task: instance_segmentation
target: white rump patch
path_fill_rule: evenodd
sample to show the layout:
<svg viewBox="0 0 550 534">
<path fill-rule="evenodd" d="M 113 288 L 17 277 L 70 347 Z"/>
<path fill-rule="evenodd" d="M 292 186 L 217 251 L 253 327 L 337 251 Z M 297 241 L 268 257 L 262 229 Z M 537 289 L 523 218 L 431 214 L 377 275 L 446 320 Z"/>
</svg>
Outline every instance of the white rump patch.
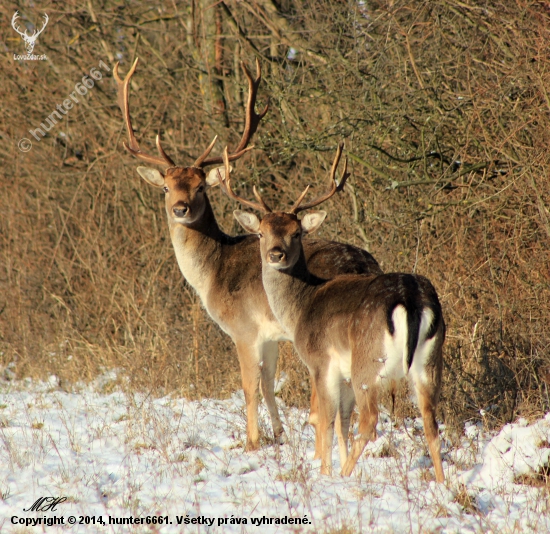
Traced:
<svg viewBox="0 0 550 534">
<path fill-rule="evenodd" d="M 377 382 L 384 380 L 399 380 L 405 377 L 408 371 L 406 361 L 406 350 L 408 330 L 407 319 L 407 314 L 403 305 L 397 305 L 392 314 L 392 319 L 394 327 L 394 332 L 393 337 L 386 328 L 384 338 L 385 362 L 377 378 Z"/>
<path fill-rule="evenodd" d="M 417 348 L 415 352 L 410 370 L 411 375 L 414 381 L 426 384 L 428 383 L 428 378 L 426 372 L 426 367 L 434 348 L 436 340 L 436 336 L 434 336 L 428 340 L 427 335 L 433 320 L 434 315 L 431 309 L 425 308 L 422 313 L 419 334 L 419 338 Z"/>
<path fill-rule="evenodd" d="M 407 349 L 408 329 L 406 309 L 402 305 L 398 305 L 393 312 L 392 317 L 394 328 L 393 337 L 386 329 L 385 333 L 384 346 L 386 360 L 378 376 L 377 381 L 388 379 L 400 380 L 410 373 L 412 378 L 416 382 L 427 383 L 426 366 L 434 348 L 435 342 L 435 336 L 428 341 L 426 338 L 434 316 L 432 310 L 428 308 L 424 309 L 421 316 L 418 341 L 410 370 L 407 365 Z"/>
<path fill-rule="evenodd" d="M 398 305 L 392 315 L 394 329 L 393 336 L 386 330 L 384 341 L 384 347 L 387 359 L 377 377 L 377 381 L 386 380 L 399 380 L 410 374 L 415 383 L 428 384 L 428 377 L 426 373 L 426 366 L 432 354 L 435 344 L 435 337 L 426 340 L 434 316 L 432 310 L 425 308 L 422 312 L 417 344 L 410 370 L 407 366 L 407 340 L 408 334 L 407 313 L 404 306 Z"/>
</svg>

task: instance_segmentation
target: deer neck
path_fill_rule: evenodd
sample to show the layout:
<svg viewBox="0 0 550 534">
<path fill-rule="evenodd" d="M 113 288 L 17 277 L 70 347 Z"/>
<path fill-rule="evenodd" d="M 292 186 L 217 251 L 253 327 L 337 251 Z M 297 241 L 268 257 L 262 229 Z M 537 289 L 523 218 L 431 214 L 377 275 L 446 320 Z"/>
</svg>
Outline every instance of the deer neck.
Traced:
<svg viewBox="0 0 550 534">
<path fill-rule="evenodd" d="M 293 342 L 296 325 L 302 311 L 307 308 L 314 296 L 317 286 L 324 281 L 320 279 L 308 271 L 303 247 L 297 262 L 287 270 L 278 270 L 271 267 L 266 263 L 262 261 L 262 277 L 264 288 L 266 292 L 270 306 L 277 320 Z"/>
<path fill-rule="evenodd" d="M 222 243 L 227 236 L 220 229 L 215 218 L 210 202 L 206 196 L 204 212 L 201 217 L 189 226 L 172 222 L 169 218 L 170 233 L 178 264 L 182 274 L 199 295 L 203 302 L 209 287 L 211 277 L 216 267 L 216 263 L 221 257 L 221 251 Z"/>
</svg>

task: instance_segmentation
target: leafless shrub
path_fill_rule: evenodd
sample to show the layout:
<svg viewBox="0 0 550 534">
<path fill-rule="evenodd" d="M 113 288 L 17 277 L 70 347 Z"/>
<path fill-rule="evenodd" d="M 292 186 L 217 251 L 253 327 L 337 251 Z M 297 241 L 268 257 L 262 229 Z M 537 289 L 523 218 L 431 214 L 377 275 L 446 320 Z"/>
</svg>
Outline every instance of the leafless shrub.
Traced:
<svg viewBox="0 0 550 534">
<path fill-rule="evenodd" d="M 229 0 L 215 4 L 199 0 L 178 5 L 165 1 L 153 6 L 110 1 L 47 5 L 50 23 L 36 44 L 49 61 L 6 61 L 1 114 L 0 325 L 1 365 L 15 364 L 17 375 L 39 377 L 54 373 L 67 383 L 96 376 L 103 369 L 119 368 L 132 386 L 157 391 L 176 390 L 190 397 L 225 396 L 239 387 L 238 367 L 232 344 L 206 316 L 176 267 L 159 197 L 135 173 L 136 164 L 120 145 L 124 135 L 112 80 L 105 76 L 47 135 L 24 154 L 16 144 L 47 117 L 99 59 L 110 65 L 118 58 L 124 71 L 136 55 L 141 61 L 132 100 L 136 129 L 144 146 L 151 146 L 157 130 L 178 162 L 185 164 L 218 132 L 222 145 L 235 143 L 241 128 L 243 81 L 237 64 L 260 56 L 265 72 L 260 98 L 271 97 L 271 111 L 256 137 L 256 150 L 237 165 L 236 178 L 246 190 L 256 183 L 268 199 L 284 208 L 306 183 L 322 189 L 334 147 L 343 138 L 354 175 L 347 193 L 332 201 L 324 236 L 368 247 L 386 271 L 415 271 L 431 277 L 442 299 L 448 325 L 442 415 L 449 424 L 461 425 L 465 419 L 483 418 L 490 426 L 548 409 L 550 193 L 548 63 L 550 10 L 541 2 L 372 2 Z M 280 393 L 288 404 L 306 405 L 308 375 L 286 347 L 281 361 L 291 383 Z M 215 191 L 210 194 L 225 231 L 236 232 L 231 202 Z M 9 53 L 22 53 L 22 45 L 9 25 L 3 24 L 0 33 Z M 24 18 L 39 20 L 41 7 L 20 9 Z"/>
</svg>

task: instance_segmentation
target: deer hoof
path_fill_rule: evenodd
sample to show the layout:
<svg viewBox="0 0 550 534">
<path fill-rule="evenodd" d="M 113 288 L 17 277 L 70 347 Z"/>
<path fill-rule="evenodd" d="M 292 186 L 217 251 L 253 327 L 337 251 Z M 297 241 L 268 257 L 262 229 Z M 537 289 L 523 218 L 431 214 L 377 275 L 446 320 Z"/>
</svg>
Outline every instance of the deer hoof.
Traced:
<svg viewBox="0 0 550 534">
<path fill-rule="evenodd" d="M 283 429 L 283 431 L 274 436 L 274 442 L 279 445 L 283 445 L 288 442 L 288 440 L 286 434 Z"/>
<path fill-rule="evenodd" d="M 247 441 L 246 447 L 245 448 L 245 452 L 252 452 L 256 451 L 260 449 L 259 442 L 257 442 Z"/>
</svg>

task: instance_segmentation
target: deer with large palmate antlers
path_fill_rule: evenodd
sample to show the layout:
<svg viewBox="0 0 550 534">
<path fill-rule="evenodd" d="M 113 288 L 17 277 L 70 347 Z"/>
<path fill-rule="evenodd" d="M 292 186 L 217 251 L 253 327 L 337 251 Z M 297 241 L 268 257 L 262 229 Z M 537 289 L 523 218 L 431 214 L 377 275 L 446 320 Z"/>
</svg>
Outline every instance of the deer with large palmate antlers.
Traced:
<svg viewBox="0 0 550 534">
<path fill-rule="evenodd" d="M 148 167 L 138 167 L 137 172 L 150 184 L 164 190 L 166 211 L 170 234 L 178 263 L 183 276 L 198 294 L 204 307 L 212 319 L 231 337 L 237 348 L 247 412 L 247 436 L 246 451 L 259 448 L 258 412 L 258 393 L 260 384 L 270 415 L 275 439 L 282 440 L 284 433 L 275 400 L 274 380 L 278 355 L 278 341 L 288 339 L 271 312 L 262 284 L 258 240 L 248 235 L 232 237 L 222 232 L 218 225 L 207 194 L 207 189 L 219 182 L 216 168 L 207 174 L 204 168 L 224 162 L 222 157 L 208 157 L 216 139 L 190 167 L 177 166 L 162 148 L 158 135 L 156 141 L 159 156 L 150 155 L 141 151 L 133 131 L 129 108 L 129 83 L 137 65 L 137 60 L 123 80 L 119 77 L 117 64 L 113 72 L 118 85 L 118 99 L 128 131 L 129 143 L 124 145 L 130 153 L 150 164 L 159 165 L 165 169 L 163 173 Z M 329 241 L 315 240 L 304 242 L 305 253 L 310 262 L 310 267 L 317 276 L 328 278 L 340 273 L 381 273 L 380 268 L 372 256 L 362 249 Z M 243 69 L 248 80 L 249 90 L 244 129 L 240 143 L 226 159 L 234 161 L 250 149 L 248 145 L 260 121 L 267 111 L 267 106 L 259 115 L 255 111 L 256 96 L 261 77 L 260 65 L 257 61 L 257 76 L 255 80 L 243 63 Z M 316 424 L 316 398 L 313 390 L 311 424 Z"/>
<path fill-rule="evenodd" d="M 442 356 L 445 328 L 441 307 L 435 289 L 428 279 L 422 276 L 402 273 L 336 276 L 331 280 L 322 280 L 310 269 L 301 238 L 317 230 L 327 216 L 325 211 L 309 212 L 300 221 L 296 215 L 323 202 L 342 189 L 348 176 L 345 169 L 340 184 L 336 182 L 335 176 L 343 145 L 338 150 L 331 171 L 331 188 L 327 193 L 307 203 L 303 203 L 308 187 L 303 192 L 289 212 L 273 212 L 255 189 L 256 203 L 243 199 L 232 192 L 227 157 L 225 175 L 220 177 L 220 183 L 229 196 L 265 213 L 261 222 L 255 214 L 236 210 L 235 217 L 248 232 L 259 237 L 262 266 L 262 279 L 271 309 L 314 378 L 319 404 L 319 428 L 321 443 L 321 473 L 332 474 L 332 445 L 336 415 L 340 414 L 340 424 L 337 428 L 342 474 L 349 477 L 368 441 L 376 439 L 378 415 L 378 396 L 382 389 L 393 388 L 396 381 L 407 377 L 414 387 L 424 424 L 424 428 L 438 483 L 444 481 L 437 422 L 435 416 L 441 386 Z M 356 401 L 359 409 L 359 429 L 349 456 L 347 448 L 347 425 Z"/>
</svg>

